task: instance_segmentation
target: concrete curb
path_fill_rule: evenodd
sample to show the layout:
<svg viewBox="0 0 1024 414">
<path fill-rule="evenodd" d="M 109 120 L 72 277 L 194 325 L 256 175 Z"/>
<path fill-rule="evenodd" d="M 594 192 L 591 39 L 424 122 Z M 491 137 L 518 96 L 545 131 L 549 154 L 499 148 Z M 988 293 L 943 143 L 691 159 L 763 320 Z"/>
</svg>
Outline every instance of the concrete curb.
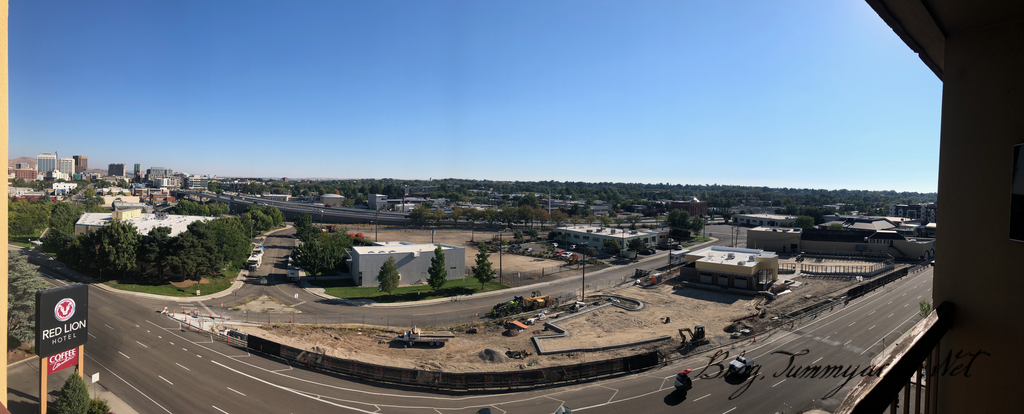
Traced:
<svg viewBox="0 0 1024 414">
<path fill-rule="evenodd" d="M 546 326 L 554 330 L 559 333 L 544 335 L 538 335 L 531 338 L 538 352 L 538 355 L 544 355 L 573 352 L 594 352 L 640 345 L 650 343 L 663 341 L 672 338 L 669 336 L 664 336 L 625 343 L 615 344 L 597 347 L 575 348 L 570 348 L 554 350 L 545 350 L 538 340 L 543 339 L 549 339 L 565 337 L 569 334 L 565 329 L 554 324 L 558 322 L 583 315 L 610 306 L 614 306 L 629 311 L 638 311 L 644 309 L 644 304 L 638 300 L 618 295 L 594 295 L 592 296 L 617 298 L 621 301 L 627 301 L 637 304 L 634 309 L 620 303 L 611 302 L 577 313 L 557 318 L 545 323 Z"/>
</svg>

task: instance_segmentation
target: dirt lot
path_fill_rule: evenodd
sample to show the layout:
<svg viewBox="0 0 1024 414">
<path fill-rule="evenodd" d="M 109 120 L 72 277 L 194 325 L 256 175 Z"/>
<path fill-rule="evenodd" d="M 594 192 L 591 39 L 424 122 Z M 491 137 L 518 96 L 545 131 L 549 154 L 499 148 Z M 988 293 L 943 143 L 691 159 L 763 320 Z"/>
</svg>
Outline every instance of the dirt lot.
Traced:
<svg viewBox="0 0 1024 414">
<path fill-rule="evenodd" d="M 678 346 L 678 329 L 702 324 L 707 326 L 708 334 L 714 337 L 727 337 L 723 330 L 733 319 L 753 312 L 751 298 L 694 289 L 675 290 L 670 286 L 662 285 L 652 288 L 629 287 L 620 289 L 615 293 L 644 301 L 645 309 L 634 312 L 608 307 L 559 324 L 571 332 L 571 337 L 544 342 L 547 349 L 615 344 L 668 335 L 673 339 L 660 343 L 588 354 L 561 354 L 538 356 L 530 338 L 534 335 L 551 332 L 538 325 L 513 337 L 503 336 L 503 328 L 491 325 L 481 327 L 478 334 L 465 334 L 465 326 L 451 329 L 458 335 L 453 341 L 440 348 L 419 346 L 408 348 L 390 341 L 399 332 L 335 327 L 286 326 L 243 327 L 239 330 L 299 348 L 308 349 L 318 348 L 333 356 L 377 364 L 451 372 L 516 370 L 534 364 L 538 366 L 551 366 L 588 360 L 605 359 L 635 354 L 656 348 L 674 348 Z M 487 348 L 499 351 L 527 351 L 533 354 L 525 359 L 505 362 L 485 362 L 481 355 Z M 666 316 L 672 320 L 669 324 L 661 323 Z"/>
</svg>

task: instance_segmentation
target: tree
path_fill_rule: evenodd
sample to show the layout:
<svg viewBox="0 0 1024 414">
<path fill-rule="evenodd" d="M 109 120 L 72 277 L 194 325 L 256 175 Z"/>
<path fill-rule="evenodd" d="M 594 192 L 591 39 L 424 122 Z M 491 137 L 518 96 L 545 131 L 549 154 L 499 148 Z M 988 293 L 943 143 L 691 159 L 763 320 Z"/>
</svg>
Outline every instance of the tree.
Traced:
<svg viewBox="0 0 1024 414">
<path fill-rule="evenodd" d="M 539 231 L 536 229 L 530 229 L 528 232 L 531 238 L 531 240 L 537 240 L 537 239 L 539 236 Z"/>
<path fill-rule="evenodd" d="M 136 267 L 138 247 L 141 241 L 141 237 L 132 223 L 123 221 L 114 221 L 92 233 L 96 241 L 97 250 L 96 259 L 98 266 L 102 270 L 107 270 L 124 274 Z"/>
<path fill-rule="evenodd" d="M 513 235 L 515 240 L 517 240 L 521 243 L 523 239 L 523 232 L 520 230 L 515 230 Z"/>
<path fill-rule="evenodd" d="M 567 214 L 561 210 L 557 210 L 550 214 L 550 220 L 555 223 L 557 227 L 561 227 L 562 223 L 566 222 L 569 218 Z"/>
<path fill-rule="evenodd" d="M 305 243 L 309 243 L 318 231 L 313 227 L 312 216 L 307 213 L 302 213 L 295 219 L 293 223 L 296 230 L 296 237 L 303 241 Z"/>
<path fill-rule="evenodd" d="M 86 383 L 78 374 L 76 370 L 67 379 L 53 405 L 54 414 L 84 414 L 88 412 L 90 405 L 90 400 Z"/>
<path fill-rule="evenodd" d="M 596 220 L 597 222 L 597 217 L 592 214 L 588 214 L 584 219 L 585 221 L 588 225 L 592 225 Z"/>
<path fill-rule="evenodd" d="M 413 208 L 409 215 L 410 220 L 415 224 L 419 225 L 423 225 L 428 223 L 431 219 L 432 214 L 429 208 L 425 204 L 420 204 Z"/>
<path fill-rule="evenodd" d="M 49 219 L 49 225 L 51 231 L 56 230 L 73 235 L 75 224 L 83 214 L 85 210 L 83 206 L 76 204 L 63 202 L 61 203 L 54 203 L 51 209 Z"/>
<path fill-rule="evenodd" d="M 612 222 L 612 218 L 607 215 L 602 215 L 602 216 L 598 218 L 603 227 L 609 227 Z"/>
<path fill-rule="evenodd" d="M 931 312 L 931 302 L 925 300 L 919 301 L 919 315 L 923 318 L 927 318 Z"/>
<path fill-rule="evenodd" d="M 16 252 L 11 252 L 8 261 L 8 295 L 8 335 L 22 342 L 30 342 L 34 339 L 35 321 L 35 293 L 50 287 L 38 274 L 38 266 L 29 264 L 26 256 Z"/>
<path fill-rule="evenodd" d="M 815 221 L 813 217 L 807 216 L 798 216 L 795 221 L 795 225 L 803 229 L 813 229 Z"/>
<path fill-rule="evenodd" d="M 471 270 L 475 278 L 481 282 L 481 289 L 487 283 L 493 281 L 495 274 L 495 272 L 491 265 L 486 245 L 481 242 L 478 246 L 479 253 L 476 256 L 476 265 Z"/>
<path fill-rule="evenodd" d="M 384 292 L 390 295 L 398 286 L 400 281 L 400 278 L 395 261 L 393 257 L 389 257 L 387 261 L 382 266 L 378 275 L 379 289 Z"/>
<path fill-rule="evenodd" d="M 139 247 L 138 260 L 149 264 L 157 269 L 157 273 L 159 277 L 163 277 L 164 270 L 168 264 L 168 258 L 171 253 L 171 248 L 173 240 L 170 236 L 171 227 L 157 227 L 150 230 L 146 237 L 144 237 Z"/>
<path fill-rule="evenodd" d="M 87 414 L 107 414 L 111 412 L 111 408 L 107 400 L 98 397 L 94 399 L 90 399 L 90 404 Z"/>
<path fill-rule="evenodd" d="M 699 235 L 704 228 L 705 224 L 703 218 L 699 216 L 693 216 L 690 220 L 690 224 L 689 228 L 695 235 Z"/>
<path fill-rule="evenodd" d="M 846 229 L 842 223 L 835 222 L 830 224 L 829 223 L 828 230 L 838 231 L 842 231 Z"/>
<path fill-rule="evenodd" d="M 434 256 L 430 261 L 431 264 L 428 270 L 429 277 L 428 282 L 429 286 L 436 292 L 440 291 L 446 283 L 448 275 L 445 263 L 445 256 L 442 248 L 439 243 L 435 249 Z"/>
<path fill-rule="evenodd" d="M 676 209 L 669 212 L 667 217 L 667 221 L 670 228 L 674 230 L 681 229 L 685 229 L 689 228 L 690 216 L 688 212 L 684 210 Z"/>
<path fill-rule="evenodd" d="M 605 250 L 610 252 L 617 253 L 621 251 L 621 245 L 618 240 L 610 239 L 605 239 L 603 243 Z"/>
<path fill-rule="evenodd" d="M 334 264 L 325 250 L 321 240 L 316 239 L 311 241 L 302 243 L 303 244 L 293 250 L 293 257 L 297 265 L 314 277 L 320 275 L 327 270 L 334 269 Z"/>
<path fill-rule="evenodd" d="M 642 237 L 637 237 L 632 239 L 627 242 L 628 249 L 632 251 L 637 252 L 647 249 L 647 245 Z"/>
</svg>

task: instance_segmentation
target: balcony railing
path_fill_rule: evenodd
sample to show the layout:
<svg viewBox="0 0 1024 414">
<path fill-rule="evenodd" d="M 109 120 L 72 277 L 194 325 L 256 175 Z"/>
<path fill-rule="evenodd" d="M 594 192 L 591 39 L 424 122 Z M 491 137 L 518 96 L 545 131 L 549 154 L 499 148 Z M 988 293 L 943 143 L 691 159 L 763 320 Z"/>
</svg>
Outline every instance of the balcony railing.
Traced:
<svg viewBox="0 0 1024 414">
<path fill-rule="evenodd" d="M 940 341 L 953 324 L 953 303 L 943 302 L 929 316 L 918 323 L 887 353 L 883 355 L 878 364 L 881 368 L 875 368 L 871 370 L 880 373 L 876 376 L 865 376 L 846 397 L 834 414 L 879 414 L 887 412 L 909 414 L 913 405 L 915 413 L 937 413 L 937 384 L 939 380 Z M 912 388 L 914 399 L 910 399 Z"/>
</svg>

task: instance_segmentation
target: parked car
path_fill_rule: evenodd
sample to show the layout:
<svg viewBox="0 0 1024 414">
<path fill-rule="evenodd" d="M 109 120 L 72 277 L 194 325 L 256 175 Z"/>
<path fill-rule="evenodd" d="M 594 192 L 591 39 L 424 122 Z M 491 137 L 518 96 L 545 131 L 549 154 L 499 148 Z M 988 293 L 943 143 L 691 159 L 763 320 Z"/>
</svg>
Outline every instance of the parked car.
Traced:
<svg viewBox="0 0 1024 414">
<path fill-rule="evenodd" d="M 525 253 L 529 253 L 533 252 L 534 249 L 532 248 L 528 248 L 524 250 Z"/>
<path fill-rule="evenodd" d="M 683 246 L 681 245 L 675 245 L 674 248 L 674 250 L 681 250 L 679 251 L 683 250 Z"/>
</svg>

